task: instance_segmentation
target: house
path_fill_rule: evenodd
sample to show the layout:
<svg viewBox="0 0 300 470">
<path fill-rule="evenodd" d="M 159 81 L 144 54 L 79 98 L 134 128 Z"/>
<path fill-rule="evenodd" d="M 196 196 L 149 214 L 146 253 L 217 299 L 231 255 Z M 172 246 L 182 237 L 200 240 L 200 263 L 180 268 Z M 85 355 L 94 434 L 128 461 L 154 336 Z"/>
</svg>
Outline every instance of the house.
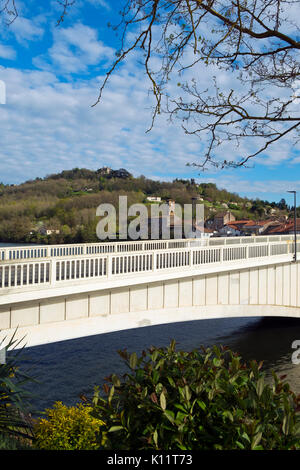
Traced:
<svg viewBox="0 0 300 470">
<path fill-rule="evenodd" d="M 261 235 L 272 222 L 273 221 L 248 221 L 248 223 L 243 226 L 243 233 L 246 235 Z"/>
<path fill-rule="evenodd" d="M 241 234 L 241 232 L 238 226 L 233 223 L 228 223 L 230 224 L 226 224 L 221 228 L 220 228 L 218 232 L 223 236 L 240 236 Z"/>
<path fill-rule="evenodd" d="M 42 235 L 46 235 L 59 234 L 60 232 L 60 230 L 56 229 L 48 229 L 45 227 L 40 227 L 38 230 L 38 232 Z"/>
<path fill-rule="evenodd" d="M 230 222 L 234 222 L 236 220 L 234 215 L 229 211 L 224 211 L 226 212 L 222 212 L 215 215 L 213 225 L 216 230 L 218 230 Z"/>
<path fill-rule="evenodd" d="M 250 220 L 246 219 L 244 220 L 235 220 L 234 222 L 230 222 L 224 225 L 219 231 L 220 234 L 228 236 L 233 236 L 254 235 L 261 235 L 268 225 L 272 223 L 271 221 L 257 221 L 257 222 Z"/>
<path fill-rule="evenodd" d="M 214 231 L 210 229 L 196 225 L 195 225 L 192 231 L 187 234 L 186 237 L 187 238 L 200 238 L 204 240 L 214 236 Z"/>
<path fill-rule="evenodd" d="M 101 176 L 108 175 L 112 172 L 112 169 L 108 167 L 103 167 L 99 169 L 98 168 L 97 173 L 101 175 Z"/>
<path fill-rule="evenodd" d="M 271 235 L 279 235 L 290 234 L 294 234 L 294 221 L 292 220 L 287 220 L 289 221 L 279 223 L 277 222 L 276 224 L 270 225 L 264 234 Z M 300 218 L 296 218 L 296 233 L 300 235 Z"/>
<path fill-rule="evenodd" d="M 147 201 L 152 202 L 161 202 L 161 197 L 155 196 L 148 196 L 146 199 Z"/>
<path fill-rule="evenodd" d="M 295 233 L 294 232 L 294 221 L 292 220 L 287 221 L 289 222 L 287 228 L 289 234 Z M 297 218 L 296 221 L 296 233 L 299 234 L 300 234 L 300 218 Z"/>
</svg>

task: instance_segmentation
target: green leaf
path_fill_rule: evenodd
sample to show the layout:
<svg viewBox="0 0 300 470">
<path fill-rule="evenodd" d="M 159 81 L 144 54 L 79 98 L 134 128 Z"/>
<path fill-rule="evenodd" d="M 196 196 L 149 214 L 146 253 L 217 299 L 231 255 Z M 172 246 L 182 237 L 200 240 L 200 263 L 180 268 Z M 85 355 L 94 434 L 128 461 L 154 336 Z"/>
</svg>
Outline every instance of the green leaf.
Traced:
<svg viewBox="0 0 300 470">
<path fill-rule="evenodd" d="M 168 420 L 173 424 L 174 424 L 175 419 L 175 415 L 173 411 L 169 410 L 165 410 L 165 413 L 164 413 Z"/>
<path fill-rule="evenodd" d="M 162 392 L 160 396 L 160 404 L 162 409 L 165 410 L 166 410 L 166 398 L 164 392 Z"/>
<path fill-rule="evenodd" d="M 264 379 L 265 378 L 261 377 L 257 380 L 256 388 L 256 392 L 259 398 L 260 396 L 261 398 L 262 393 L 264 389 Z"/>
<path fill-rule="evenodd" d="M 169 377 L 167 377 L 169 382 L 172 387 L 175 387 L 176 386 L 174 381 L 173 378 L 168 376 Z"/>
<path fill-rule="evenodd" d="M 154 369 L 152 373 L 153 383 L 155 384 L 157 383 L 160 377 L 159 371 L 155 370 Z"/>
<path fill-rule="evenodd" d="M 247 433 L 245 431 L 241 436 L 242 438 L 246 440 L 250 445 L 250 441 L 251 442 L 249 437 Z"/>
<path fill-rule="evenodd" d="M 119 378 L 118 378 L 116 374 L 112 374 L 112 382 L 115 387 L 120 387 L 121 383 Z"/>
<path fill-rule="evenodd" d="M 187 413 L 187 411 L 185 407 L 182 405 L 177 403 L 173 405 L 175 406 L 174 407 L 184 412 L 185 413 Z"/>
<path fill-rule="evenodd" d="M 189 387 L 187 386 L 189 385 L 185 385 L 183 391 L 184 389 L 184 395 L 187 401 L 189 401 L 190 400 L 192 395 Z"/>
<path fill-rule="evenodd" d="M 113 426 L 107 431 L 110 432 L 114 432 L 124 429 L 124 427 L 122 426 Z"/>
<path fill-rule="evenodd" d="M 183 413 L 179 411 L 178 411 L 176 415 L 176 423 L 177 425 L 181 425 L 185 420 L 187 416 L 187 413 Z"/>
<path fill-rule="evenodd" d="M 152 361 L 155 362 L 156 362 L 157 359 L 159 355 L 159 351 L 157 350 L 155 350 L 151 356 Z"/>
<path fill-rule="evenodd" d="M 228 410 L 225 410 L 223 413 L 223 417 L 227 418 L 225 417 L 229 418 L 229 419 L 232 423 L 234 420 L 232 413 Z"/>
<path fill-rule="evenodd" d="M 262 432 L 258 432 L 253 438 L 251 444 L 251 448 L 252 450 L 257 447 L 260 442 L 262 438 Z"/>
<path fill-rule="evenodd" d="M 157 446 L 158 442 L 158 434 L 156 429 L 153 434 L 153 439 L 156 446 Z"/>
<path fill-rule="evenodd" d="M 131 369 L 135 369 L 137 364 L 137 354 L 135 352 L 130 355 L 130 357 L 129 364 Z"/>
<path fill-rule="evenodd" d="M 142 369 L 138 369 L 136 372 L 136 378 L 138 382 L 142 382 L 144 378 L 145 374 L 145 373 Z"/>
<path fill-rule="evenodd" d="M 214 358 L 213 360 L 213 364 L 215 367 L 219 367 L 221 364 L 221 360 L 217 358 Z"/>
<path fill-rule="evenodd" d="M 245 448 L 243 444 L 238 441 L 236 441 L 236 445 L 241 449 L 244 450 Z"/>
<path fill-rule="evenodd" d="M 206 405 L 203 401 L 199 400 L 197 400 L 197 403 L 204 412 L 207 408 Z"/>
<path fill-rule="evenodd" d="M 290 426 L 290 414 L 285 414 L 284 418 L 283 419 L 282 429 L 284 434 L 284 435 L 288 435 L 289 434 Z"/>
</svg>

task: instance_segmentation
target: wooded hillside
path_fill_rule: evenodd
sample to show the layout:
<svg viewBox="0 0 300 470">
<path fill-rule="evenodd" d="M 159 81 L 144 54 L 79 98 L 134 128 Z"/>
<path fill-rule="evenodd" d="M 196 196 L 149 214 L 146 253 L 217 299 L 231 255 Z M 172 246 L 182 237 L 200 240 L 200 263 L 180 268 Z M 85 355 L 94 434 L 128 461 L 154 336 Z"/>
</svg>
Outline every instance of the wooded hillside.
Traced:
<svg viewBox="0 0 300 470">
<path fill-rule="evenodd" d="M 18 185 L 8 185 L 0 184 L 0 242 L 65 243 L 98 241 L 96 234 L 96 226 L 99 219 L 96 215 L 96 209 L 100 203 L 112 203 L 117 209 L 119 195 L 126 195 L 128 199 L 128 206 L 134 203 L 143 203 L 152 204 L 146 200 L 147 196 L 160 196 L 163 200 L 172 199 L 180 204 L 191 203 L 192 197 L 201 197 L 205 206 L 205 215 L 208 219 L 221 210 L 230 209 L 237 218 L 247 218 L 258 219 L 265 218 L 275 213 L 287 212 L 287 207 L 284 199 L 277 204 L 259 200 L 252 200 L 241 197 L 237 194 L 218 188 L 214 183 L 208 183 L 196 184 L 194 180 L 177 179 L 170 182 L 152 180 L 142 176 L 136 178 L 124 169 L 114 170 L 102 168 L 96 171 L 77 168 L 41 178 Z M 49 235 L 45 234 L 46 230 L 56 230 Z"/>
</svg>

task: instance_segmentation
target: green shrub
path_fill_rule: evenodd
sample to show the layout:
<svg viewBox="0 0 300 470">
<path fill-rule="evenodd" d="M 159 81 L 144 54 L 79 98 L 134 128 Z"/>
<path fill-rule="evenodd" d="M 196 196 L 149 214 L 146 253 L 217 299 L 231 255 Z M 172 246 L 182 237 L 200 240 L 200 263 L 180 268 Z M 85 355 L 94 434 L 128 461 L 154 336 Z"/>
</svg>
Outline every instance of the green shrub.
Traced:
<svg viewBox="0 0 300 470">
<path fill-rule="evenodd" d="M 59 402 L 55 402 L 53 409 L 46 409 L 47 419 L 39 419 L 34 426 L 34 433 L 35 439 L 34 444 L 37 449 L 54 450 L 91 450 L 96 449 L 100 446 L 96 439 L 100 433 L 100 429 L 104 422 L 90 415 L 92 408 L 81 404 L 74 407 L 68 407 Z"/>
<path fill-rule="evenodd" d="M 20 360 L 22 359 L 22 352 L 23 348 L 18 349 L 18 351 L 14 351 L 20 344 L 23 339 L 19 340 L 15 339 L 15 332 L 6 345 L 6 360 L 4 364 L 0 363 L 0 448 L 4 448 L 10 442 L 9 446 L 27 446 L 32 437 L 31 428 L 31 422 L 27 412 L 28 408 L 28 399 L 29 395 L 24 388 L 24 384 L 29 381 L 34 381 L 34 379 L 26 375 L 19 367 Z M 6 337 L 0 343 L 0 349 L 2 349 Z"/>
<path fill-rule="evenodd" d="M 195 350 L 191 352 L 175 351 L 175 341 L 167 348 L 151 348 L 139 357 L 134 353 L 130 355 L 125 351 L 119 352 L 131 371 L 120 378 L 113 374 L 103 388 L 107 395 L 104 399 L 95 389 L 93 415 L 107 423 L 101 430 L 107 432 L 106 449 L 155 449 L 159 450 L 228 449 L 300 449 L 298 402 L 299 398 L 290 390 L 289 385 L 274 374 L 271 384 L 265 382 L 264 374 L 261 370 L 261 365 L 252 360 L 249 365 L 243 364 L 241 358 L 229 350 L 215 346 L 211 349 Z"/>
</svg>

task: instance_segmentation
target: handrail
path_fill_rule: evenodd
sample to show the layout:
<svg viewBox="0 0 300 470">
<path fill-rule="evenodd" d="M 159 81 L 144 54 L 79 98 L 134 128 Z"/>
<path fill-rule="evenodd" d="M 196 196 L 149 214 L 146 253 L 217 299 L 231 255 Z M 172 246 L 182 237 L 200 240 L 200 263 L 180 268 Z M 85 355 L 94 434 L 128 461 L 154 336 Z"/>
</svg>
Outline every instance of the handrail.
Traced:
<svg viewBox="0 0 300 470">
<path fill-rule="evenodd" d="M 69 256 L 54 258 L 9 260 L 3 261 L 0 265 L 0 288 L 3 294 L 6 287 L 10 290 L 22 288 L 39 288 L 45 286 L 56 286 L 69 281 L 91 281 L 91 279 L 105 279 L 117 276 L 137 275 L 173 269 L 189 269 L 210 264 L 220 264 L 250 259 L 269 258 L 276 256 L 292 254 L 294 249 L 294 245 L 285 241 L 249 244 L 242 243 L 234 245 L 208 246 L 195 246 L 159 249 L 150 251 L 143 250 L 132 252 L 120 252 L 75 256 Z M 297 243 L 297 251 L 300 251 L 300 243 Z"/>
<path fill-rule="evenodd" d="M 112 253 L 126 253 L 142 251 L 164 250 L 178 248 L 189 248 L 195 246 L 226 246 L 265 243 L 281 241 L 293 241 L 293 235 L 263 236 L 251 237 L 206 237 L 191 239 L 153 240 L 148 240 L 107 242 L 74 244 L 50 245 L 38 245 L 26 246 L 6 247 L 0 248 L 0 262 L 11 260 L 29 260 L 50 258 L 77 257 L 88 255 L 98 255 Z"/>
</svg>

